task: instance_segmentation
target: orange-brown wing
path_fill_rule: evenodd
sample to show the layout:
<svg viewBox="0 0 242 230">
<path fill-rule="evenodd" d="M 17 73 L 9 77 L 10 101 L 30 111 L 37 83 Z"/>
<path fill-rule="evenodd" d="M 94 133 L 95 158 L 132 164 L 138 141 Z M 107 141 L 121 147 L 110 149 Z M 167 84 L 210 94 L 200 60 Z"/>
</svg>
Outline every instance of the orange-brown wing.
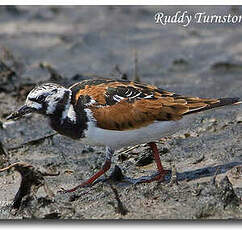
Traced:
<svg viewBox="0 0 242 230">
<path fill-rule="evenodd" d="M 167 120 L 176 120 L 181 118 L 183 113 L 188 110 L 187 107 L 181 104 L 177 104 L 170 102 L 165 98 L 161 98 L 156 100 L 142 99 L 130 103 L 125 100 L 123 100 L 116 104 L 111 106 L 97 107 L 94 105 L 89 107 L 93 113 L 93 115 L 97 122 L 98 127 L 105 129 L 116 130 L 121 130 L 134 129 L 146 126 L 152 123 L 156 120 L 162 121 Z"/>
<path fill-rule="evenodd" d="M 183 115 L 220 106 L 230 103 L 224 99 L 206 99 L 195 97 L 188 97 L 180 95 L 149 85 L 127 81 L 107 80 L 94 80 L 84 81 L 75 85 L 71 88 L 76 101 L 81 97 L 85 99 L 86 108 L 91 109 L 93 116 L 97 121 L 98 127 L 111 130 L 121 130 L 134 129 L 146 126 L 156 121 L 168 121 L 181 119 Z"/>
<path fill-rule="evenodd" d="M 155 100 L 143 99 L 137 100 L 132 103 L 128 103 L 128 102 L 124 100 L 112 106 L 108 107 L 97 107 L 94 105 L 90 107 L 97 122 L 98 127 L 105 129 L 116 130 L 121 130 L 134 129 L 146 126 L 156 121 L 173 121 L 181 119 L 184 115 L 189 113 L 194 112 L 211 105 L 217 103 L 217 99 L 203 99 L 191 98 L 187 101 L 184 99 L 176 99 L 172 97 L 162 97 Z"/>
</svg>

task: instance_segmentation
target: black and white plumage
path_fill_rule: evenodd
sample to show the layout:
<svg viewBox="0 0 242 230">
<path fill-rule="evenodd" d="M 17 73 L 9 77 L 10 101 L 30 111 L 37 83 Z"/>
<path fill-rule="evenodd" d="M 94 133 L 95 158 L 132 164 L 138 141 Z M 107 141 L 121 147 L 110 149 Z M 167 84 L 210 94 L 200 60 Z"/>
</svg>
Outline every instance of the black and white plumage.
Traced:
<svg viewBox="0 0 242 230">
<path fill-rule="evenodd" d="M 160 160 L 158 151 L 154 141 L 177 131 L 179 126 L 189 119 L 190 114 L 226 105 L 237 104 L 241 103 L 238 98 L 224 98 L 218 99 L 191 97 L 176 94 L 156 87 L 151 85 L 143 84 L 130 81 L 118 80 L 98 79 L 100 80 L 86 80 L 67 88 L 51 83 L 43 84 L 33 89 L 28 95 L 25 104 L 16 112 L 10 115 L 9 119 L 20 117 L 27 113 L 36 112 L 49 117 L 51 127 L 59 133 L 74 139 L 79 139 L 83 142 L 92 145 L 97 145 L 106 146 L 106 160 L 101 170 L 88 180 L 84 182 L 80 185 L 68 191 L 73 191 L 77 188 L 92 184 L 96 179 L 110 168 L 112 156 L 115 150 L 128 146 L 144 143 L 149 143 L 154 155 L 155 160 L 157 164 L 159 174 L 148 182 L 155 180 L 163 180 L 165 173 Z"/>
</svg>

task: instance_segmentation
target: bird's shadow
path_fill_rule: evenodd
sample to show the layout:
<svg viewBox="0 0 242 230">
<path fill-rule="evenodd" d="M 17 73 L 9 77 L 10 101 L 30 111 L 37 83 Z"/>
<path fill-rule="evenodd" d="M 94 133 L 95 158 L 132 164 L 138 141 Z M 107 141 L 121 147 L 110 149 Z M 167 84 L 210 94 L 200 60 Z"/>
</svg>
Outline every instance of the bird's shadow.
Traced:
<svg viewBox="0 0 242 230">
<path fill-rule="evenodd" d="M 240 165 L 242 165 L 242 162 L 230 162 L 230 163 L 213 166 L 206 167 L 194 170 L 182 172 L 183 173 L 177 173 L 177 180 L 180 181 L 186 180 L 190 181 L 191 180 L 195 180 L 200 178 L 213 176 L 225 173 L 234 167 Z"/>
<path fill-rule="evenodd" d="M 237 161 L 235 162 L 230 162 L 230 163 L 213 166 L 206 167 L 188 171 L 182 172 L 176 172 L 176 181 L 185 181 L 183 180 L 189 181 L 199 179 L 204 177 L 208 177 L 217 175 L 225 173 L 234 167 L 240 165 L 242 165 L 242 161 Z M 150 180 L 155 176 L 159 174 L 155 173 L 155 174 L 148 176 L 144 176 L 137 178 L 132 178 L 125 176 L 119 166 L 115 165 L 114 169 L 109 177 L 103 177 L 99 179 L 95 182 L 95 184 L 101 182 L 108 182 L 112 181 L 113 182 L 118 186 L 128 186 L 133 184 L 137 184 L 147 182 L 145 181 Z M 168 171 L 165 177 L 165 181 L 163 182 L 167 183 L 171 181 L 172 175 L 171 170 L 168 170 Z"/>
</svg>

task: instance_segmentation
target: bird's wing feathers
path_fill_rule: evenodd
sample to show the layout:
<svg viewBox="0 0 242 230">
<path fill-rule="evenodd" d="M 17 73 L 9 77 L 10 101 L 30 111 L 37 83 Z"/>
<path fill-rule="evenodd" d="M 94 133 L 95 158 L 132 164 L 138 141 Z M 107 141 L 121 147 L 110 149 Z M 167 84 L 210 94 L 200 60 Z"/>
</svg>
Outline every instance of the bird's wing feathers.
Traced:
<svg viewBox="0 0 242 230">
<path fill-rule="evenodd" d="M 148 125 L 156 121 L 172 121 L 181 119 L 183 115 L 220 106 L 222 105 L 223 99 L 204 99 L 196 97 L 188 97 L 176 94 L 150 85 L 132 82 L 131 81 L 113 80 L 107 80 L 87 80 L 76 84 L 71 87 L 74 99 L 77 102 L 80 97 L 85 98 L 85 107 L 91 110 L 97 122 L 97 126 L 104 129 L 115 130 L 121 130 L 134 129 Z"/>
</svg>

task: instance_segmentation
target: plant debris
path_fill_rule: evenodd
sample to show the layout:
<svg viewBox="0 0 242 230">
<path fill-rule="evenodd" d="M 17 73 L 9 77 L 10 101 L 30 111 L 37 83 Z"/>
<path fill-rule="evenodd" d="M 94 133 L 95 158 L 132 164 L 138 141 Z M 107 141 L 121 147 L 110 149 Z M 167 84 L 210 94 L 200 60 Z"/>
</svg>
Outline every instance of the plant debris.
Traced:
<svg viewBox="0 0 242 230">
<path fill-rule="evenodd" d="M 13 168 L 20 173 L 21 177 L 21 182 L 20 187 L 16 195 L 15 196 L 13 204 L 13 208 L 18 210 L 20 207 L 22 203 L 22 199 L 24 198 L 26 200 L 31 200 L 33 196 L 37 192 L 40 187 L 43 187 L 45 192 L 46 192 L 47 196 L 53 197 L 54 196 L 53 192 L 49 189 L 45 181 L 44 177 L 47 176 L 58 176 L 59 174 L 60 173 L 55 173 L 41 172 L 40 170 L 33 166 L 27 163 L 23 162 L 18 162 L 12 164 L 7 167 L 0 169 L 0 172 L 2 172 L 10 169 Z"/>
</svg>

